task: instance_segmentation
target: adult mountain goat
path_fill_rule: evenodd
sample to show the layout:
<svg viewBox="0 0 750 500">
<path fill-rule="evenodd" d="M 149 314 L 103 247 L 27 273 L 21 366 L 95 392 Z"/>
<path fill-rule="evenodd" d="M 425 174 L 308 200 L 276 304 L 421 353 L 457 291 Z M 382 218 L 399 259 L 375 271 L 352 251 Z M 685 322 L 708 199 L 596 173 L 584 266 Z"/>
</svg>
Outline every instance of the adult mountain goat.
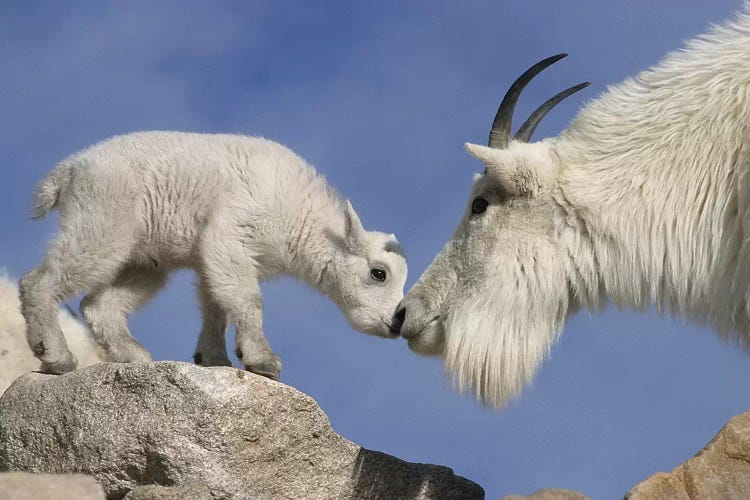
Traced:
<svg viewBox="0 0 750 500">
<path fill-rule="evenodd" d="M 258 282 L 286 273 L 311 284 L 338 304 L 354 328 L 366 333 L 393 338 L 399 334 L 390 324 L 397 305 L 402 298 L 407 269 L 401 248 L 393 235 L 365 231 L 350 203 L 342 199 L 313 168 L 287 148 L 268 140 L 236 135 L 215 135 L 172 132 L 141 132 L 112 138 L 63 160 L 41 183 L 34 200 L 36 218 L 58 206 L 60 211 L 60 231 L 41 265 L 25 275 L 20 282 L 21 311 L 27 323 L 27 341 L 47 372 L 62 373 L 76 368 L 76 358 L 69 352 L 57 321 L 57 303 L 76 292 L 89 291 L 81 303 L 82 314 L 110 361 L 134 362 L 151 360 L 149 353 L 129 334 L 126 315 L 145 303 L 164 284 L 169 271 L 187 266 L 198 271 L 203 323 L 194 359 L 203 366 L 228 365 L 224 335 L 230 319 L 236 326 L 236 352 L 247 370 L 278 380 L 282 363 L 268 344 L 262 328 L 262 301 Z"/>
<path fill-rule="evenodd" d="M 746 348 L 750 337 L 750 2 L 736 18 L 687 43 L 686 49 L 672 53 L 655 67 L 612 88 L 582 109 L 570 126 L 557 137 L 534 143 L 527 143 L 540 118 L 560 100 L 587 84 L 570 88 L 539 107 L 511 140 L 511 117 L 518 94 L 533 76 L 565 55 L 554 56 L 535 65 L 514 83 L 499 108 L 490 133 L 489 147 L 466 143 L 466 150 L 484 163 L 485 170 L 475 178 L 464 215 L 455 233 L 403 301 L 396 316 L 410 348 L 418 353 L 442 356 L 448 373 L 460 391 L 467 391 L 486 404 L 498 407 L 519 394 L 550 350 L 567 317 L 582 307 L 595 311 L 608 301 L 640 310 L 650 306 L 712 325 L 721 335 Z"/>
</svg>

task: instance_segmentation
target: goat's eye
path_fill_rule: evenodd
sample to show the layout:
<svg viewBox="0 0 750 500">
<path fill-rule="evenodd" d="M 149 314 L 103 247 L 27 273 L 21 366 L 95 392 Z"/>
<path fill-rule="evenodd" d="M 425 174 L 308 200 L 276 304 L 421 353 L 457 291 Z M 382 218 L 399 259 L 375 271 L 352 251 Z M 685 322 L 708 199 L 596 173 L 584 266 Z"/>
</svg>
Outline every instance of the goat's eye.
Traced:
<svg viewBox="0 0 750 500">
<path fill-rule="evenodd" d="M 472 214 L 476 215 L 481 214 L 485 212 L 489 204 L 484 198 L 478 197 L 472 203 Z"/>
<path fill-rule="evenodd" d="M 386 271 L 383 270 L 378 268 L 373 268 L 370 272 L 370 276 L 375 280 L 381 282 L 385 281 L 387 276 Z"/>
</svg>

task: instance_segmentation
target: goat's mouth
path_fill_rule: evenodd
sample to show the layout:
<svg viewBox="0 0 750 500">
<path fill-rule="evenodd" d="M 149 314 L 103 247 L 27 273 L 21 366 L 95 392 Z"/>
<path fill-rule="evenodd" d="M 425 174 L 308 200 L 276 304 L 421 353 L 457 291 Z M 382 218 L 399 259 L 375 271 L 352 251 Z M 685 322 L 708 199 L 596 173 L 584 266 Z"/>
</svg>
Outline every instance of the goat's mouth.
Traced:
<svg viewBox="0 0 750 500">
<path fill-rule="evenodd" d="M 428 330 L 433 327 L 437 326 L 441 320 L 441 316 L 438 314 L 427 319 L 420 321 L 416 328 L 412 326 L 411 328 L 406 329 L 402 327 L 399 333 L 405 339 L 409 341 L 416 339 L 420 337 Z"/>
<path fill-rule="evenodd" d="M 400 336 L 400 331 L 390 323 L 383 321 L 383 325 L 387 328 L 387 333 L 383 335 L 386 338 L 396 338 Z"/>
</svg>

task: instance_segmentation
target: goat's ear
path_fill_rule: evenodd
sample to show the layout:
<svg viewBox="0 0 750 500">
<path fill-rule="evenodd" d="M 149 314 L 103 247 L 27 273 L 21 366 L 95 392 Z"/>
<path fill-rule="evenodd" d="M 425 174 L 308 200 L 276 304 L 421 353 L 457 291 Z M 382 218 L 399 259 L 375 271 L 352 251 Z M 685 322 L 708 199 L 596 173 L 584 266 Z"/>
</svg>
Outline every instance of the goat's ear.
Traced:
<svg viewBox="0 0 750 500">
<path fill-rule="evenodd" d="M 476 144 L 469 143 L 465 143 L 464 147 L 469 154 L 482 161 L 486 166 L 495 165 L 500 163 L 504 163 L 507 156 L 505 150 L 496 149 Z"/>
<path fill-rule="evenodd" d="M 506 193 L 512 196 L 520 196 L 534 192 L 529 188 L 536 183 L 528 170 L 518 166 L 517 160 L 506 150 L 502 150 L 474 144 L 466 143 L 465 148 L 468 153 L 480 160 L 484 163 L 486 168 L 485 173 Z"/>
<path fill-rule="evenodd" d="M 365 230 L 357 214 L 349 200 L 347 199 L 345 209 L 345 236 L 346 244 L 351 248 L 356 248 L 364 236 Z"/>
<path fill-rule="evenodd" d="M 559 161 L 556 156 L 547 145 L 538 143 L 530 144 L 523 144 L 523 150 L 502 150 L 474 144 L 466 143 L 465 148 L 471 155 L 481 160 L 486 165 L 486 173 L 507 193 L 514 196 L 527 196 L 536 194 L 539 188 L 551 182 L 557 174 Z"/>
</svg>

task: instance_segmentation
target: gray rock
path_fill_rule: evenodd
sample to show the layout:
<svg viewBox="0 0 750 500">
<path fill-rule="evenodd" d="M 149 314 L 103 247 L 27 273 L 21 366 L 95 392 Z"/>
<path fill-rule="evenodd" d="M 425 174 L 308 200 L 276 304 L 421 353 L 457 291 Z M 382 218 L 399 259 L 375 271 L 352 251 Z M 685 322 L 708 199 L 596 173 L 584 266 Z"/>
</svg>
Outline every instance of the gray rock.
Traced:
<svg viewBox="0 0 750 500">
<path fill-rule="evenodd" d="M 125 496 L 123 500 L 214 500 L 209 488 L 205 483 L 187 483 L 176 486 L 163 486 L 155 485 L 139 486 L 132 490 Z"/>
<path fill-rule="evenodd" d="M 225 367 L 205 368 L 186 363 L 159 362 L 144 364 L 100 364 L 60 376 L 29 373 L 18 379 L 0 398 L 0 470 L 40 472 L 81 472 L 92 476 L 103 486 L 108 498 L 120 499 L 137 486 L 156 484 L 166 486 L 203 482 L 215 498 L 260 498 L 270 500 L 292 498 L 353 498 L 466 499 L 485 498 L 482 488 L 441 466 L 409 463 L 382 453 L 364 449 L 334 433 L 325 414 L 311 398 L 288 386 L 237 369 Z"/>
<path fill-rule="evenodd" d="M 21 472 L 6 472 L 0 474 L 0 500 L 39 500 L 43 499 L 68 500 L 104 500 L 105 496 L 101 486 L 93 479 L 81 474 L 36 474 Z"/>
</svg>

